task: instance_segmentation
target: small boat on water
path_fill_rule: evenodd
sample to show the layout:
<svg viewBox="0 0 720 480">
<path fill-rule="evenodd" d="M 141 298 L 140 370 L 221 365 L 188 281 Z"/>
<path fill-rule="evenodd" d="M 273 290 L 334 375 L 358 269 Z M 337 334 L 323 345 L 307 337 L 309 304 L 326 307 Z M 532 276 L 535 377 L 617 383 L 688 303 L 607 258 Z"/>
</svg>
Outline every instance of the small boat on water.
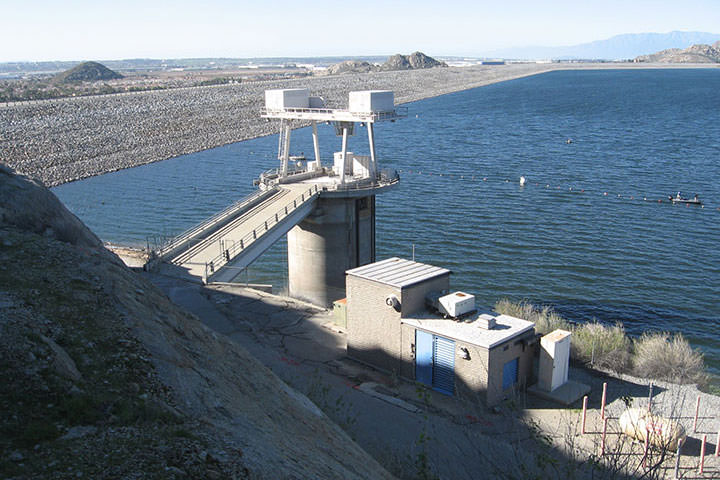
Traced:
<svg viewBox="0 0 720 480">
<path fill-rule="evenodd" d="M 676 196 L 669 196 L 668 199 L 674 204 L 679 203 L 679 204 L 702 205 L 702 203 L 699 199 L 697 194 L 691 199 L 686 198 L 681 196 L 679 191 Z"/>
</svg>

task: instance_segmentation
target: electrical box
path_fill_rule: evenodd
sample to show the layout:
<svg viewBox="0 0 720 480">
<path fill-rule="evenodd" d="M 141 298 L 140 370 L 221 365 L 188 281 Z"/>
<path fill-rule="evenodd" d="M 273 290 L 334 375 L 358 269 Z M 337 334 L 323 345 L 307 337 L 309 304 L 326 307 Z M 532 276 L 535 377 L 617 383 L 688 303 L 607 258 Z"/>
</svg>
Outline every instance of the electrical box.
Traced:
<svg viewBox="0 0 720 480">
<path fill-rule="evenodd" d="M 310 108 L 310 97 L 308 89 L 298 88 L 296 89 L 283 89 L 265 90 L 265 105 L 268 110 L 280 110 L 288 108 Z"/>
<path fill-rule="evenodd" d="M 345 175 L 353 175 L 353 160 L 354 156 L 352 152 L 346 152 L 345 165 L 344 164 L 345 171 Z M 333 171 L 338 175 L 340 175 L 342 168 L 342 152 L 334 152 L 334 162 Z"/>
<path fill-rule="evenodd" d="M 343 328 L 347 328 L 347 298 L 342 298 L 344 299 L 337 300 L 333 302 L 333 307 L 334 323 L 339 327 Z"/>
<path fill-rule="evenodd" d="M 438 309 L 440 313 L 452 317 L 459 317 L 475 310 L 475 296 L 462 292 L 455 292 L 450 294 L 443 296 L 438 299 Z"/>
<path fill-rule="evenodd" d="M 538 380 L 538 388 L 547 392 L 551 392 L 564 384 L 568 381 L 571 332 L 558 329 L 540 338 L 541 347 Z"/>
<path fill-rule="evenodd" d="M 367 91 L 354 91 L 349 93 L 349 111 L 355 113 L 391 112 L 395 110 L 394 103 L 394 92 L 383 90 L 371 90 Z"/>
</svg>

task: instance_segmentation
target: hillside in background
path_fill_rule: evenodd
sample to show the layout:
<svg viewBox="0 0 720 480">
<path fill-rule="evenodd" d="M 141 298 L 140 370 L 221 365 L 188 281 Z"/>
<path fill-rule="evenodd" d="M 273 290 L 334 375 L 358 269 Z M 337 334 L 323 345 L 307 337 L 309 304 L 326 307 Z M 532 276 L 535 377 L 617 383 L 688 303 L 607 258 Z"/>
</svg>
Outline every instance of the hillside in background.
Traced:
<svg viewBox="0 0 720 480">
<path fill-rule="evenodd" d="M 124 76 L 116 72 L 99 63 L 90 61 L 84 62 L 66 71 L 59 73 L 54 77 L 54 81 L 58 83 L 69 83 L 90 82 L 120 79 Z"/>
<path fill-rule="evenodd" d="M 702 44 L 694 45 L 685 49 L 678 48 L 663 50 L 654 54 L 639 56 L 634 60 L 637 62 L 676 63 L 720 63 L 720 40 L 712 45 Z"/>
<path fill-rule="evenodd" d="M 720 34 L 701 32 L 690 32 L 675 31 L 667 33 L 645 33 L 616 35 L 610 38 L 576 45 L 555 47 L 530 46 L 497 50 L 484 53 L 489 57 L 523 59 L 580 59 L 623 60 L 632 59 L 638 56 L 673 48 L 683 49 L 696 44 L 712 44 L 720 39 Z"/>
<path fill-rule="evenodd" d="M 382 64 L 378 65 L 367 61 L 355 60 L 348 60 L 329 66 L 327 72 L 330 74 L 353 73 L 363 73 L 375 71 L 388 71 L 424 69 L 438 67 L 447 67 L 446 63 L 437 60 L 421 52 L 417 51 L 409 55 L 397 54 L 390 57 Z"/>
<path fill-rule="evenodd" d="M 128 269 L 116 256 L 105 249 L 100 240 L 39 183 L 17 175 L 0 164 L 0 381 L 0 478 L 152 478 L 165 479 L 392 478 L 386 471 L 304 396 L 289 387 L 235 342 L 206 328 L 196 317 L 182 310 L 141 276 Z"/>
</svg>

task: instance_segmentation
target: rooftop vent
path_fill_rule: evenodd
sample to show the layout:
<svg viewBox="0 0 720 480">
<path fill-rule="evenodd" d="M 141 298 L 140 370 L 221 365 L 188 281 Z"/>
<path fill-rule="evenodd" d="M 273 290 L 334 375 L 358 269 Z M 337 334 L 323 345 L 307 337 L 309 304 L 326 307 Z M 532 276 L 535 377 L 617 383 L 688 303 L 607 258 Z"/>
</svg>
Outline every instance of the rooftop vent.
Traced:
<svg viewBox="0 0 720 480">
<path fill-rule="evenodd" d="M 428 305 L 439 312 L 442 315 L 446 317 L 458 318 L 471 312 L 475 311 L 475 296 L 462 292 L 455 292 L 447 295 L 443 295 L 433 292 L 427 296 L 426 300 Z"/>
<path fill-rule="evenodd" d="M 491 315 L 487 314 L 480 314 L 475 322 L 478 327 L 488 330 L 495 328 L 496 324 L 496 318 Z"/>
</svg>

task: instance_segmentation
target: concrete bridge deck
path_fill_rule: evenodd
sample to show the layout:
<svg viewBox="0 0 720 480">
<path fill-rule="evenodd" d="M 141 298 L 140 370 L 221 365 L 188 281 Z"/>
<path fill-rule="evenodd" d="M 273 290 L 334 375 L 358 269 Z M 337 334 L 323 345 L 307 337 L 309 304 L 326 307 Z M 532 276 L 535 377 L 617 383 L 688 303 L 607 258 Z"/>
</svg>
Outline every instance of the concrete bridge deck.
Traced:
<svg viewBox="0 0 720 480">
<path fill-rule="evenodd" d="M 170 263 L 186 273 L 207 282 L 230 281 L 255 260 L 276 241 L 306 217 L 312 210 L 319 191 L 317 185 L 299 184 L 280 185 L 268 191 L 256 193 L 239 202 L 207 221 L 193 228 L 162 249 L 159 253 L 160 260 Z"/>
</svg>

